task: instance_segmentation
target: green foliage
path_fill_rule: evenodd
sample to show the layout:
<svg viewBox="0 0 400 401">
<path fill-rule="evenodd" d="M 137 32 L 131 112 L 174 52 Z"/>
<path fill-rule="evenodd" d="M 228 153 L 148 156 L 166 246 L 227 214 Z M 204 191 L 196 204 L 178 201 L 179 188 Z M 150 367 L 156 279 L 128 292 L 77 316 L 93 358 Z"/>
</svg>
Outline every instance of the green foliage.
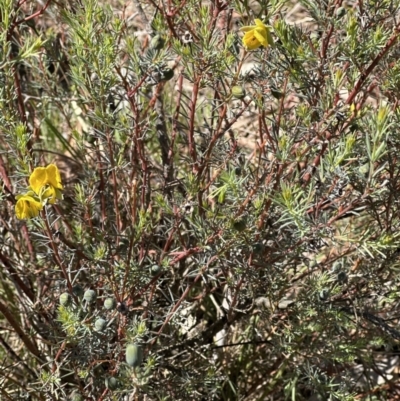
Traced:
<svg viewBox="0 0 400 401">
<path fill-rule="evenodd" d="M 398 3 L 389 0 L 356 2 L 301 0 L 295 6 L 290 0 L 182 2 L 134 1 L 126 4 L 96 0 L 80 2 L 45 2 L 0 0 L 0 200 L 1 220 L 0 259 L 0 357 L 4 373 L 0 385 L 1 400 L 127 400 L 390 400 L 398 383 L 393 370 L 399 347 L 398 323 L 400 223 L 398 202 L 400 183 L 400 98 Z M 15 214 L 16 196 L 26 189 L 33 169 L 54 163 L 61 172 L 63 198 L 52 205 L 48 196 L 38 217 L 19 221 Z M 270 26 L 274 43 L 249 52 L 244 49 L 240 27 L 253 26 L 256 18 Z"/>
</svg>

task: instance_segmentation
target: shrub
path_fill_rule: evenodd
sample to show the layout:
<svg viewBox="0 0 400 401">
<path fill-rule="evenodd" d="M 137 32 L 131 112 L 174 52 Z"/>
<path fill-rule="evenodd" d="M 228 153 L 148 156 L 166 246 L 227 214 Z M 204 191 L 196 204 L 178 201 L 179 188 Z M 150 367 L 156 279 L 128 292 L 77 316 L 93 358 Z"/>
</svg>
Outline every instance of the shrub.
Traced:
<svg viewBox="0 0 400 401">
<path fill-rule="evenodd" d="M 0 384 L 1 398 L 13 400 L 81 399 L 218 400 L 317 400 L 393 399 L 400 333 L 397 329 L 399 249 L 399 93 L 400 87 L 398 3 L 385 0 L 348 3 L 322 0 L 302 0 L 295 4 L 286 0 L 183 2 L 134 1 L 124 4 L 92 0 L 77 2 L 1 1 L 0 12 L 0 151 L 1 203 L 0 353 L 4 375 Z"/>
</svg>

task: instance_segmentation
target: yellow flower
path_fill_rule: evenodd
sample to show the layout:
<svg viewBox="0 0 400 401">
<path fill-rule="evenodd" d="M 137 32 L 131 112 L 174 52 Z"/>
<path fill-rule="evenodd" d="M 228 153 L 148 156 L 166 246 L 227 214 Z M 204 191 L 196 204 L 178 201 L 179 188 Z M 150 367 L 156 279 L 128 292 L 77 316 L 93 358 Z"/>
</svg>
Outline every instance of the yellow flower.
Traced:
<svg viewBox="0 0 400 401">
<path fill-rule="evenodd" d="M 17 202 L 15 208 L 15 212 L 18 219 L 28 219 L 33 218 L 38 216 L 40 211 L 43 207 L 42 203 L 33 197 L 33 192 L 28 192 L 27 194 L 21 195 L 16 196 Z"/>
<path fill-rule="evenodd" d="M 50 204 L 54 204 L 57 199 L 62 199 L 62 194 L 63 186 L 62 186 L 60 173 L 56 165 L 51 164 L 46 167 L 39 167 L 35 168 L 31 175 L 29 179 L 30 188 L 38 195 L 41 201 L 48 199 Z"/>
<path fill-rule="evenodd" d="M 264 24 L 261 20 L 255 18 L 255 26 L 245 26 L 239 29 L 245 33 L 243 40 L 243 44 L 247 50 L 253 50 L 258 48 L 262 46 L 266 47 L 273 44 L 273 41 L 269 31 L 269 27 Z"/>
</svg>

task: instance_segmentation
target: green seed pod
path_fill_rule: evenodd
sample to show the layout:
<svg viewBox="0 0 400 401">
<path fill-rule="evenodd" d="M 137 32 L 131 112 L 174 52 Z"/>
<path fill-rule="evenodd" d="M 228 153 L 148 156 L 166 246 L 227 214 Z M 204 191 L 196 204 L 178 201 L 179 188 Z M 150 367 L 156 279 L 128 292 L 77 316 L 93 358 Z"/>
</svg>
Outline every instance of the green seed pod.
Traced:
<svg viewBox="0 0 400 401">
<path fill-rule="evenodd" d="M 111 310 L 115 309 L 116 305 L 116 300 L 113 298 L 106 298 L 104 301 L 104 308 L 107 310 Z"/>
<path fill-rule="evenodd" d="M 70 397 L 70 401 L 83 401 L 83 397 L 78 393 L 77 392 L 73 392 Z"/>
<path fill-rule="evenodd" d="M 174 76 L 174 71 L 170 68 L 165 68 L 165 69 L 161 71 L 161 74 L 160 81 L 167 81 L 171 80 Z"/>
<path fill-rule="evenodd" d="M 232 224 L 232 228 L 236 230 L 237 231 L 241 232 L 245 230 L 247 225 L 246 223 L 247 223 L 245 218 L 235 220 Z"/>
<path fill-rule="evenodd" d="M 82 287 L 78 284 L 77 284 L 72 287 L 72 291 L 75 296 L 79 298 L 82 297 L 83 293 L 84 292 Z"/>
<path fill-rule="evenodd" d="M 141 345 L 135 344 L 128 344 L 126 348 L 126 360 L 127 364 L 134 368 L 140 366 L 143 360 L 143 348 Z"/>
<path fill-rule="evenodd" d="M 161 266 L 157 265 L 153 265 L 152 267 L 151 265 L 150 272 L 152 276 L 154 276 L 158 275 L 161 271 Z"/>
<path fill-rule="evenodd" d="M 118 380 L 114 377 L 109 377 L 105 379 L 105 384 L 106 388 L 107 388 L 111 390 L 115 390 L 117 389 L 119 384 Z"/>
<path fill-rule="evenodd" d="M 337 260 L 333 263 L 332 267 L 332 271 L 335 272 L 339 272 L 343 267 L 344 266 L 342 261 L 341 260 Z"/>
<path fill-rule="evenodd" d="M 104 331 L 107 325 L 107 321 L 101 318 L 98 318 L 95 322 L 95 329 L 100 332 Z"/>
<path fill-rule="evenodd" d="M 59 298 L 59 301 L 61 305 L 66 306 L 70 304 L 71 302 L 71 295 L 69 293 L 65 292 L 61 294 Z"/>
<path fill-rule="evenodd" d="M 84 294 L 84 300 L 88 303 L 94 303 L 96 301 L 97 295 L 95 291 L 93 290 L 86 290 Z"/>
<path fill-rule="evenodd" d="M 165 42 L 163 38 L 159 35 L 157 35 L 153 37 L 150 42 L 150 48 L 156 50 L 161 50 L 164 46 Z"/>
<path fill-rule="evenodd" d="M 329 297 L 329 289 L 325 288 L 321 290 L 319 294 L 319 299 L 322 301 L 326 301 Z"/>
<path fill-rule="evenodd" d="M 336 15 L 337 19 L 341 19 L 346 13 L 346 9 L 343 7 L 339 7 L 336 11 Z"/>
<path fill-rule="evenodd" d="M 244 88 L 240 86 L 235 86 L 233 87 L 232 88 L 232 93 L 233 97 L 234 97 L 241 100 L 245 98 L 246 94 L 246 92 Z"/>
</svg>

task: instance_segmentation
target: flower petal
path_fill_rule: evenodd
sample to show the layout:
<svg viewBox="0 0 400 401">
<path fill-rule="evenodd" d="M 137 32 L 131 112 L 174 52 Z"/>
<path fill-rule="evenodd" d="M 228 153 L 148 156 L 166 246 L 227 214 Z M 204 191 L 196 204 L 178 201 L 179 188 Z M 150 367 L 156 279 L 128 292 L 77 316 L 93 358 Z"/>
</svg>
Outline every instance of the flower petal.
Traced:
<svg viewBox="0 0 400 401">
<path fill-rule="evenodd" d="M 28 219 L 33 218 L 38 216 L 40 211 L 43 207 L 41 203 L 36 200 L 31 196 L 27 195 L 21 195 L 17 196 L 17 200 L 18 198 L 15 208 L 16 217 L 19 219 Z"/>
<path fill-rule="evenodd" d="M 29 183 L 32 190 L 33 190 L 38 196 L 43 186 L 47 185 L 47 175 L 46 168 L 42 167 L 39 167 L 35 168 L 31 175 L 29 179 Z"/>
<path fill-rule="evenodd" d="M 256 26 L 258 27 L 262 27 L 266 28 L 266 25 L 259 19 L 255 19 Z"/>
<path fill-rule="evenodd" d="M 257 27 L 253 26 L 244 26 L 239 29 L 239 30 L 243 32 L 248 32 L 253 30 Z"/>
<path fill-rule="evenodd" d="M 61 181 L 61 176 L 59 170 L 57 166 L 53 164 L 51 164 L 46 167 L 47 179 L 47 183 L 54 187 L 55 188 L 62 190 L 63 188 Z"/>
<path fill-rule="evenodd" d="M 257 28 L 254 32 L 254 35 L 255 37 L 260 43 L 262 45 L 265 47 L 269 46 L 268 45 L 267 33 L 266 29 Z"/>
<path fill-rule="evenodd" d="M 252 50 L 256 49 L 261 46 L 261 44 L 259 40 L 256 37 L 254 33 L 254 31 L 253 31 L 245 34 L 245 35 L 243 38 L 243 43 L 247 50 Z"/>
<path fill-rule="evenodd" d="M 61 180 L 61 176 L 57 166 L 53 164 L 51 164 L 46 167 L 41 167 L 35 168 L 31 175 L 29 179 L 30 186 L 33 191 L 39 196 L 41 200 L 51 198 L 49 202 L 53 204 L 55 203 L 56 198 L 60 198 L 60 193 L 55 191 L 63 190 L 63 186 Z"/>
<path fill-rule="evenodd" d="M 42 192 L 41 196 L 41 200 L 43 201 L 48 200 L 48 201 L 50 204 L 54 204 L 56 199 L 56 191 L 58 190 L 50 185 Z"/>
<path fill-rule="evenodd" d="M 255 26 L 245 26 L 240 28 L 240 31 L 245 32 L 245 36 L 243 38 L 243 43 L 247 50 L 253 50 L 258 48 L 262 46 L 266 47 L 273 44 L 273 40 L 270 33 L 269 29 L 270 27 L 266 25 L 259 19 L 255 19 Z"/>
</svg>

